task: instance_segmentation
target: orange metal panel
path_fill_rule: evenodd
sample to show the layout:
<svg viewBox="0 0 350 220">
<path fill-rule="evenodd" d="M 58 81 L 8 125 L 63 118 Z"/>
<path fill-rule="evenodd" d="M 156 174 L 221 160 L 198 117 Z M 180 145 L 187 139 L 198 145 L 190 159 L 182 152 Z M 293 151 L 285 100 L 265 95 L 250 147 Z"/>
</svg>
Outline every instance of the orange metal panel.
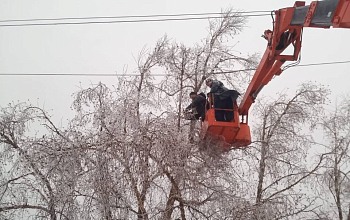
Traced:
<svg viewBox="0 0 350 220">
<path fill-rule="evenodd" d="M 340 0 L 339 2 L 333 18 L 332 20 L 334 29 L 335 28 L 350 28 L 350 1 L 348 0 Z"/>
<path fill-rule="evenodd" d="M 226 122 L 216 121 L 215 118 L 215 109 L 210 109 L 207 111 L 205 120 L 202 124 L 202 128 L 200 136 L 202 139 L 211 138 L 219 140 L 224 140 L 225 142 L 231 144 L 229 143 L 235 142 L 235 138 L 240 129 L 239 116 L 237 109 L 237 105 L 235 103 L 235 109 L 234 113 L 235 117 L 235 120 L 231 122 Z"/>
<path fill-rule="evenodd" d="M 298 7 L 305 6 L 305 1 L 296 1 L 293 7 Z"/>
<path fill-rule="evenodd" d="M 318 3 L 317 1 L 313 1 L 310 5 L 306 16 L 305 21 L 303 26 L 305 27 L 309 27 L 311 23 L 313 17 L 317 7 L 317 3 Z"/>
<path fill-rule="evenodd" d="M 235 138 L 235 142 L 233 144 L 234 147 L 244 147 L 249 145 L 250 143 L 251 145 L 251 138 L 250 127 L 246 124 L 240 124 L 240 129 L 236 137 Z"/>
<path fill-rule="evenodd" d="M 281 71 L 282 72 L 280 68 L 284 62 L 277 60 L 273 66 L 270 70 L 266 75 L 262 81 L 261 84 L 263 85 L 267 85 L 269 81 L 273 78 L 274 75 L 280 75 Z"/>
<path fill-rule="evenodd" d="M 265 52 L 259 65 L 255 73 L 241 102 L 239 106 L 239 113 L 242 115 L 247 115 L 250 107 L 254 101 L 251 95 L 256 91 L 257 91 L 261 83 L 268 71 L 272 66 L 274 64 L 274 60 L 270 60 L 269 57 L 270 50 L 268 46 Z"/>
</svg>

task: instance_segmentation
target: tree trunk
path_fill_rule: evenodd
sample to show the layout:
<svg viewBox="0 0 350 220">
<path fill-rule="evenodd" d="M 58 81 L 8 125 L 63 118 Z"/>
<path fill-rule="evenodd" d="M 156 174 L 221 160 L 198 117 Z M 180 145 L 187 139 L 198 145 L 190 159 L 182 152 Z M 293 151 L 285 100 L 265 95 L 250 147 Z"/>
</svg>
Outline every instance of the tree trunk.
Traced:
<svg viewBox="0 0 350 220">
<path fill-rule="evenodd" d="M 265 162 L 267 150 L 267 144 L 264 142 L 263 141 L 261 152 L 261 156 L 260 160 L 259 169 L 258 186 L 257 189 L 256 204 L 258 204 L 261 202 L 262 198 L 262 191 L 264 179 L 265 173 L 266 164 Z"/>
<path fill-rule="evenodd" d="M 179 200 L 180 206 L 179 204 L 180 208 L 181 218 L 182 220 L 186 220 L 186 218 L 184 206 L 183 202 L 180 202 Z"/>
<path fill-rule="evenodd" d="M 55 210 L 53 206 L 51 206 L 50 209 L 50 220 L 57 220 L 57 218 Z"/>
<path fill-rule="evenodd" d="M 178 112 L 178 117 L 177 126 L 178 130 L 180 130 L 181 124 L 181 120 L 182 104 L 183 88 L 183 75 L 184 73 L 182 69 L 180 77 L 180 88 L 179 97 Z"/>
<path fill-rule="evenodd" d="M 337 156 L 335 156 L 334 173 L 334 183 L 335 191 L 336 203 L 338 212 L 339 220 L 343 220 L 343 216 L 341 204 L 340 193 L 341 195 L 340 188 L 340 181 L 339 176 L 340 178 L 340 173 L 338 168 L 338 164 Z"/>
<path fill-rule="evenodd" d="M 194 143 L 195 125 L 196 121 L 195 120 L 191 120 L 190 123 L 190 130 L 188 135 L 189 139 L 190 144 L 191 143 Z"/>
<path fill-rule="evenodd" d="M 261 155 L 259 167 L 258 185 L 257 189 L 256 204 L 258 204 L 261 202 L 262 198 L 262 191 L 265 173 L 266 164 L 265 162 L 266 158 L 267 150 L 268 145 L 265 139 L 266 139 L 265 135 L 266 129 L 266 123 L 267 117 L 265 116 L 263 123 L 263 127 L 262 131 L 261 138 L 260 138 L 262 142 Z"/>
<path fill-rule="evenodd" d="M 136 110 L 137 115 L 138 123 L 140 123 L 140 100 L 142 87 L 144 78 L 144 74 L 145 74 L 144 72 L 140 72 L 140 80 L 139 84 L 137 88 L 137 95 Z"/>
<path fill-rule="evenodd" d="M 137 214 L 138 218 L 136 219 L 141 220 L 147 220 L 148 218 L 148 216 L 144 207 L 139 206 Z"/>
<path fill-rule="evenodd" d="M 169 194 L 167 203 L 166 204 L 166 208 L 162 218 L 163 220 L 167 220 L 171 219 L 171 216 L 174 209 L 174 206 L 173 208 L 175 201 L 176 189 L 173 183 L 171 186 L 171 188 Z"/>
<path fill-rule="evenodd" d="M 138 210 L 137 217 L 138 215 L 138 220 L 146 220 L 148 219 L 148 215 L 146 209 L 144 205 L 146 197 L 146 190 L 143 189 L 141 195 L 139 195 L 138 202 Z"/>
</svg>

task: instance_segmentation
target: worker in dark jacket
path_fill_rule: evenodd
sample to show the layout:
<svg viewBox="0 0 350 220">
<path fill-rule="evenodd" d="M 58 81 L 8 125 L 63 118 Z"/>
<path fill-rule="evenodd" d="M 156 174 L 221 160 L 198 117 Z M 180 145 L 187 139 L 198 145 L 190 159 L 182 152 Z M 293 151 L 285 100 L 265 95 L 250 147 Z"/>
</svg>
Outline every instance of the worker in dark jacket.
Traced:
<svg viewBox="0 0 350 220">
<path fill-rule="evenodd" d="M 219 95 L 229 90 L 223 85 L 224 84 L 220 81 L 214 81 L 211 79 L 207 79 L 206 81 L 206 85 L 211 88 L 210 93 L 212 93 L 218 95 Z"/>
<path fill-rule="evenodd" d="M 203 122 L 205 118 L 205 113 L 206 97 L 204 93 L 201 93 L 197 95 L 197 93 L 193 92 L 190 93 L 190 98 L 192 99 L 192 103 L 186 108 L 186 112 L 190 112 L 192 113 L 192 117 L 186 117 L 189 119 L 197 119 L 197 121 L 200 117 Z"/>
<path fill-rule="evenodd" d="M 218 81 L 215 81 L 211 79 L 207 79 L 206 81 L 206 85 L 211 88 L 210 93 L 214 95 L 214 108 L 225 109 L 233 109 L 233 105 L 240 94 L 235 90 L 230 90 L 225 87 L 222 82 Z M 217 121 L 224 121 L 228 122 L 232 121 L 234 116 L 233 111 L 217 110 L 215 112 L 215 117 Z"/>
</svg>

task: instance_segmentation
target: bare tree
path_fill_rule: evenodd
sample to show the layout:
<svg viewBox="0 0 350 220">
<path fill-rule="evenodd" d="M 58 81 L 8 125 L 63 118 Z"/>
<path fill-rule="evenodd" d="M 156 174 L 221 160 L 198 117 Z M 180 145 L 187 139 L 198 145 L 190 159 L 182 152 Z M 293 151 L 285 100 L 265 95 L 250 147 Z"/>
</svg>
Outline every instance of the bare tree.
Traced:
<svg viewBox="0 0 350 220">
<path fill-rule="evenodd" d="M 255 219 L 284 219 L 295 218 L 313 210 L 315 201 L 308 195 L 302 192 L 304 187 L 300 185 L 309 180 L 312 175 L 320 168 L 323 156 L 320 157 L 314 167 L 308 168 L 306 161 L 308 151 L 313 142 L 311 132 L 322 115 L 322 111 L 328 92 L 325 88 L 308 83 L 304 83 L 293 97 L 289 99 L 286 94 L 282 94 L 275 100 L 264 102 L 259 100 L 254 109 L 258 121 L 255 121 L 253 133 L 256 140 L 246 153 L 252 156 L 252 160 L 250 166 L 255 163 L 257 180 L 254 209 L 251 210 L 254 212 Z"/>
<path fill-rule="evenodd" d="M 75 205 L 72 200 L 76 174 L 80 172 L 80 166 L 65 153 L 61 145 L 56 144 L 59 142 L 64 145 L 71 147 L 69 140 L 52 122 L 46 112 L 39 108 L 20 103 L 2 109 L 0 119 L 0 133 L 1 153 L 2 161 L 5 166 L 2 173 L 3 178 L 1 182 L 0 213 L 5 212 L 14 217 L 19 213 L 25 210 L 32 210 L 36 211 L 35 218 L 43 218 L 47 217 L 52 220 L 72 217 L 75 215 L 69 213 L 69 210 L 75 210 Z M 47 130 L 41 138 L 28 136 L 28 127 L 34 123 L 39 123 Z M 69 171 L 63 166 L 70 166 Z M 64 176 L 61 176 L 63 170 L 65 172 Z"/>
<path fill-rule="evenodd" d="M 203 86 L 205 79 L 209 77 L 214 77 L 226 74 L 229 72 L 231 76 L 225 78 L 231 81 L 234 77 L 235 87 L 242 88 L 249 76 L 249 71 L 241 71 L 245 73 L 240 76 L 240 72 L 230 72 L 236 66 L 247 68 L 254 66 L 256 61 L 254 56 L 245 58 L 234 55 L 235 52 L 229 46 L 225 45 L 225 39 L 233 37 L 241 31 L 246 20 L 231 9 L 229 9 L 223 13 L 222 18 L 210 21 L 208 36 L 202 42 L 191 47 L 174 42 L 167 47 L 165 51 L 165 55 L 161 66 L 165 68 L 168 74 L 159 86 L 155 87 L 160 91 L 163 92 L 168 100 L 172 100 L 177 106 L 172 108 L 177 110 L 177 126 L 179 132 L 188 134 L 189 141 L 188 145 L 196 144 L 195 137 L 197 126 L 194 120 L 190 122 L 190 127 L 186 126 L 186 123 L 182 121 L 182 115 L 183 103 L 187 103 L 189 91 L 199 92 Z M 180 215 L 181 219 L 185 219 L 185 212 L 184 207 L 192 207 L 194 211 L 194 206 L 189 206 L 186 202 L 186 195 L 180 191 L 187 191 L 183 186 L 186 180 L 183 176 L 185 174 L 177 172 L 173 165 L 164 165 L 163 163 L 162 167 L 171 185 L 169 192 L 163 219 L 169 219 L 172 215 L 175 203 L 179 202 Z M 192 163 L 196 156 L 193 156 L 194 152 L 186 153 L 182 149 L 179 160 L 183 163 L 177 165 L 184 168 L 182 172 L 192 172 L 187 169 L 187 165 Z M 204 204 L 209 201 L 207 196 L 200 201 L 194 202 L 194 204 Z M 214 164 L 206 164 L 205 166 L 211 166 Z M 171 154 L 179 154 L 177 151 Z M 200 212 L 197 208 L 195 212 Z M 210 193 L 210 189 L 206 188 Z"/>
<path fill-rule="evenodd" d="M 337 219 L 341 220 L 345 219 L 350 220 L 350 193 L 349 188 L 350 180 L 349 175 L 350 171 L 349 166 L 350 165 L 349 160 L 350 153 L 349 149 L 350 145 L 350 119 L 349 121 L 350 112 L 349 97 L 344 97 L 341 101 L 339 105 L 337 105 L 334 111 L 327 114 L 322 123 L 321 122 L 324 134 L 325 143 L 320 145 L 325 147 L 326 152 L 328 152 L 328 156 L 326 158 L 323 171 L 319 176 L 320 184 L 322 192 L 330 192 L 328 193 L 323 193 L 322 197 L 326 205 L 321 207 L 329 212 L 326 213 L 319 211 L 319 212 L 329 219 Z"/>
</svg>

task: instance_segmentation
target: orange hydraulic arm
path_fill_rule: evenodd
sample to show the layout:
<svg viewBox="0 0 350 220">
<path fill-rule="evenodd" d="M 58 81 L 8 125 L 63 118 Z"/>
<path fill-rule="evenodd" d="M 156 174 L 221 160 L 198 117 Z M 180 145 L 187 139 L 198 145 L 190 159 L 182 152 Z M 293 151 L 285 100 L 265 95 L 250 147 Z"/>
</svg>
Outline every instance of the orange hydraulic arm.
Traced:
<svg viewBox="0 0 350 220">
<path fill-rule="evenodd" d="M 239 114 L 243 116 L 248 116 L 248 112 L 250 107 L 261 90 L 276 75 L 280 75 L 282 72 L 281 66 L 287 61 L 297 61 L 299 56 L 302 40 L 302 31 L 304 27 L 328 28 L 332 26 L 335 28 L 350 28 L 350 0 L 325 0 L 323 1 L 313 1 L 309 6 L 305 6 L 305 2 L 297 1 L 293 7 L 285 8 L 275 11 L 274 10 L 275 18 L 273 24 L 273 31 L 269 30 L 264 31 L 264 37 L 268 42 L 267 48 L 248 88 L 239 106 Z M 289 45 L 293 45 L 294 51 L 292 55 L 280 55 Z"/>
</svg>

